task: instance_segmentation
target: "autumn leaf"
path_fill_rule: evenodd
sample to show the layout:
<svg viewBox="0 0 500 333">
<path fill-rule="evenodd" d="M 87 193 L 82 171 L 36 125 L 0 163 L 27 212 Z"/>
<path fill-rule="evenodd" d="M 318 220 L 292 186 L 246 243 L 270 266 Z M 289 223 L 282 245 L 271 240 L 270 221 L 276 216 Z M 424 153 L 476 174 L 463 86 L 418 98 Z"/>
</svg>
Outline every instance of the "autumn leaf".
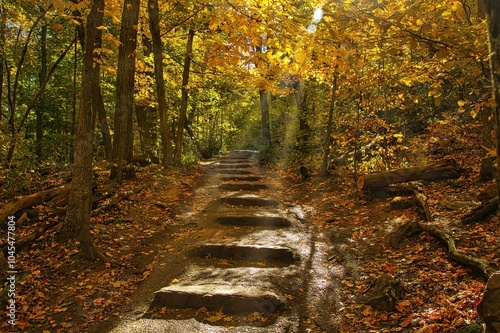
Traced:
<svg viewBox="0 0 500 333">
<path fill-rule="evenodd" d="M 405 300 L 398 302 L 398 303 L 395 307 L 399 312 L 403 312 L 407 311 L 410 307 L 411 305 L 410 301 L 406 300 Z"/>
<path fill-rule="evenodd" d="M 102 305 L 102 303 L 106 300 L 102 297 L 98 297 L 100 298 L 97 298 L 93 301 L 94 305 L 98 306 L 101 305 Z"/>
<path fill-rule="evenodd" d="M 55 314 L 56 313 L 66 312 L 68 310 L 67 307 L 56 307 L 54 310 Z"/>
<path fill-rule="evenodd" d="M 206 318 L 206 320 L 212 323 L 214 323 L 223 319 L 224 315 L 223 316 L 222 308 L 220 308 L 215 314 Z"/>
</svg>

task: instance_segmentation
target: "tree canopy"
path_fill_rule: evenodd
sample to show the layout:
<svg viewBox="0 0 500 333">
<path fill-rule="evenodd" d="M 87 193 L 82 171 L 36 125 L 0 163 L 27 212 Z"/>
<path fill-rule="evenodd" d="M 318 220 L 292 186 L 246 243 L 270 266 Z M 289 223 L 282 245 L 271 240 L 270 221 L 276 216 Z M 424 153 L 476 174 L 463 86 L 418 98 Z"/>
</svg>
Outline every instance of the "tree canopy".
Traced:
<svg viewBox="0 0 500 333">
<path fill-rule="evenodd" d="M 136 59 L 129 71 L 135 79 L 132 100 L 133 114 L 127 127 L 126 154 L 117 159 L 117 139 L 122 137 L 118 119 L 123 109 L 116 96 L 124 96 L 117 85 L 119 56 L 122 11 L 130 6 L 121 1 L 105 3 L 103 24 L 98 27 L 103 39 L 95 50 L 95 60 L 101 69 L 96 116 L 99 121 L 95 136 L 94 160 L 105 159 L 120 164 L 125 155 L 128 163 L 137 155 L 166 164 L 191 162 L 231 148 L 263 149 L 300 162 L 312 155 L 323 161 L 322 169 L 328 169 L 335 159 L 350 151 L 360 149 L 374 140 L 385 145 L 364 168 L 387 169 L 405 163 L 404 159 L 394 157 L 394 151 L 403 149 L 405 137 L 419 132 L 436 121 L 451 123 L 458 119 L 465 124 L 481 123 L 489 129 L 492 101 L 490 88 L 486 19 L 482 1 L 378 1 L 372 0 L 326 1 L 245 1 L 233 0 L 206 3 L 194 1 L 158 2 L 156 26 L 150 26 L 154 1 L 143 1 L 138 3 L 135 43 L 123 59 Z M 81 87 L 83 48 L 90 0 L 53 1 L 5 1 L 1 3 L 0 76 L 0 157 L 6 169 L 14 166 L 19 170 L 36 170 L 48 165 L 72 162 Z M 491 134 L 486 133 L 482 144 L 487 151 L 493 147 Z M 154 55 L 154 45 L 160 50 Z"/>
</svg>

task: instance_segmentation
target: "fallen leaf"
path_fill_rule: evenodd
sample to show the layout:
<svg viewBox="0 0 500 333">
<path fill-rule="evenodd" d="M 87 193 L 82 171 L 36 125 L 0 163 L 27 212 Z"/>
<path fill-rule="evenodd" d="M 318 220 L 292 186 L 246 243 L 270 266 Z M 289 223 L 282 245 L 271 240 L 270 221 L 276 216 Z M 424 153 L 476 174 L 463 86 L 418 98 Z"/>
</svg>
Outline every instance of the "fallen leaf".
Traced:
<svg viewBox="0 0 500 333">
<path fill-rule="evenodd" d="M 212 323 L 222 320 L 224 316 L 223 315 L 222 308 L 219 308 L 221 309 L 214 314 L 216 315 L 209 316 L 206 320 Z"/>
</svg>

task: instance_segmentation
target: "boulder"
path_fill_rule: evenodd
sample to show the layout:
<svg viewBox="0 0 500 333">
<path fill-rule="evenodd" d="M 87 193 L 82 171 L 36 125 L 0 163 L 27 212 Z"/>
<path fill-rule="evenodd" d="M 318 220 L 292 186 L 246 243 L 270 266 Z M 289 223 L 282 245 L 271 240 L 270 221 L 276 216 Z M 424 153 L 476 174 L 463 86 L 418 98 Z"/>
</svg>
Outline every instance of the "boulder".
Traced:
<svg viewBox="0 0 500 333">
<path fill-rule="evenodd" d="M 486 285 L 484 293 L 483 298 L 478 306 L 478 312 L 485 323 L 487 327 L 487 332 L 500 332 L 500 272 L 495 272 L 489 279 Z"/>
</svg>

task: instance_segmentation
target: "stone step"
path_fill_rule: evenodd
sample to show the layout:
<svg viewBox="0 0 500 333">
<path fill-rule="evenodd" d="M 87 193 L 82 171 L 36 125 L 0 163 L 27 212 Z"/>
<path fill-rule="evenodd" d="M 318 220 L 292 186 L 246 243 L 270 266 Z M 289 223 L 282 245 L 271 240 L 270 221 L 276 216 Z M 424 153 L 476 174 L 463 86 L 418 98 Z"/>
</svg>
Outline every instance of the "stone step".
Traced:
<svg viewBox="0 0 500 333">
<path fill-rule="evenodd" d="M 250 164 L 245 164 L 239 163 L 241 164 L 222 164 L 218 165 L 218 169 L 222 170 L 227 169 L 243 169 L 250 168 L 253 166 Z"/>
<path fill-rule="evenodd" d="M 244 175 L 248 175 L 252 174 L 252 172 L 247 170 L 233 169 L 219 169 L 217 170 L 219 174 L 229 174 Z"/>
<path fill-rule="evenodd" d="M 238 154 L 232 154 L 234 155 L 229 155 L 225 157 L 221 158 L 224 160 L 238 160 L 236 159 L 244 160 L 248 160 L 252 159 L 252 155 Z"/>
<path fill-rule="evenodd" d="M 221 184 L 219 187 L 220 189 L 232 191 L 257 191 L 265 189 L 267 189 L 268 186 L 266 184 L 262 184 L 242 183 L 228 183 L 224 184 Z"/>
<path fill-rule="evenodd" d="M 219 201 L 225 204 L 236 206 L 245 206 L 266 207 L 275 206 L 279 205 L 278 201 L 272 199 L 264 198 L 253 196 L 236 196 L 232 197 L 224 197 L 219 199 Z"/>
<path fill-rule="evenodd" d="M 276 216 L 262 216 L 251 215 L 247 216 L 223 216 L 216 219 L 217 222 L 224 225 L 247 226 L 275 227 L 287 227 L 291 226 L 291 222 L 287 219 L 282 217 Z"/>
<path fill-rule="evenodd" d="M 250 162 L 248 159 L 232 158 L 226 159 L 228 158 L 220 160 L 219 159 L 219 163 L 222 164 L 240 164 L 244 165 L 249 163 Z"/>
<path fill-rule="evenodd" d="M 222 176 L 221 179 L 223 181 L 232 181 L 251 182 L 257 182 L 262 180 L 263 179 L 262 177 L 254 176 L 244 176 L 235 175 L 231 176 Z"/>
<path fill-rule="evenodd" d="M 206 244 L 195 247 L 189 251 L 191 256 L 225 259 L 240 260 L 262 262 L 272 261 L 284 265 L 290 265 L 298 261 L 298 256 L 291 249 L 286 247 L 272 246 L 237 245 L 233 244 Z"/>
<path fill-rule="evenodd" d="M 256 312 L 268 314 L 277 312 L 284 304 L 284 299 L 272 292 L 263 288 L 251 286 L 205 284 L 207 285 L 185 285 L 187 286 L 175 285 L 164 287 L 155 293 L 151 307 L 161 308 L 164 307 L 174 309 L 184 309 L 188 308 L 197 309 L 204 307 L 208 310 L 213 311 L 217 311 L 221 309 L 224 313 L 237 314 L 248 314 Z"/>
</svg>

